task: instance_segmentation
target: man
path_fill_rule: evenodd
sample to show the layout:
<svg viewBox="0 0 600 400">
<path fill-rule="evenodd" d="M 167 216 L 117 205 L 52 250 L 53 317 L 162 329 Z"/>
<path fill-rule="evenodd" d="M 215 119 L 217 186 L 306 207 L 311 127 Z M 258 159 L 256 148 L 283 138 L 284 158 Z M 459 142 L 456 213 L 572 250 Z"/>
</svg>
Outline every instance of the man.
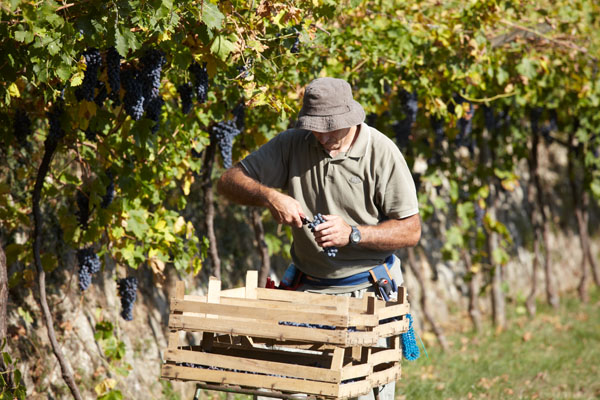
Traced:
<svg viewBox="0 0 600 400">
<path fill-rule="evenodd" d="M 306 89 L 296 127 L 281 133 L 236 165 L 225 172 L 218 182 L 218 190 L 230 200 L 244 205 L 268 207 L 277 222 L 293 226 L 292 265 L 286 273 L 297 271 L 291 281 L 294 289 L 323 293 L 348 294 L 360 296 L 384 278 L 401 285 L 400 260 L 392 254 L 396 249 L 416 245 L 420 237 L 421 229 L 415 185 L 405 160 L 395 144 L 385 135 L 364 123 L 365 113 L 361 105 L 353 99 L 350 85 L 344 80 L 332 78 L 320 78 L 311 82 Z M 303 223 L 318 213 L 323 214 L 324 222 L 314 227 L 314 233 Z M 381 397 L 394 398 L 394 385 L 387 385 L 388 396 L 381 392 Z M 324 249 L 331 247 L 338 248 L 336 255 L 331 257 Z M 384 296 L 393 294 L 388 286 L 379 291 Z"/>
</svg>

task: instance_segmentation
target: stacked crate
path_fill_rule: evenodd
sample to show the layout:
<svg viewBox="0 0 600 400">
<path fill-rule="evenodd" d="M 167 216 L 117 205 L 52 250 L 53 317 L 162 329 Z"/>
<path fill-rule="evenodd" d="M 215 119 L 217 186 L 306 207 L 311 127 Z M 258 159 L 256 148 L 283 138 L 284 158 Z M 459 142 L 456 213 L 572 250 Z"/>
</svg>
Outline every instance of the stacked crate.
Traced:
<svg viewBox="0 0 600 400">
<path fill-rule="evenodd" d="M 207 296 L 185 296 L 183 283 L 178 281 L 175 297 L 171 299 L 169 343 L 164 355 L 165 362 L 162 367 L 161 378 L 194 381 L 205 388 L 282 397 L 300 393 L 326 398 L 349 398 L 368 393 L 372 388 L 400 379 L 402 352 L 398 335 L 408 330 L 407 314 L 409 310 L 404 288 L 400 288 L 397 301 L 382 301 L 370 295 L 360 299 L 338 296 L 262 288 L 257 288 L 257 271 L 248 271 L 245 287 L 221 290 L 219 280 L 210 279 Z M 196 346 L 184 346 L 181 338 L 187 332 L 202 333 L 201 343 Z M 388 338 L 388 347 L 376 347 L 381 338 Z"/>
</svg>

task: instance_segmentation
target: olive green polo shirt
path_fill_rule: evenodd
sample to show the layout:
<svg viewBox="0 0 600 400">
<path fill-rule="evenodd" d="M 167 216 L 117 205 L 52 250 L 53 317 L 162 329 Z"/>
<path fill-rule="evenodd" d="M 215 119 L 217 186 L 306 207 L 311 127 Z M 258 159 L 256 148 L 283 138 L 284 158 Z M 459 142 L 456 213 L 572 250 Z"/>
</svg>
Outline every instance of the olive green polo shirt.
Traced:
<svg viewBox="0 0 600 400">
<path fill-rule="evenodd" d="M 348 152 L 331 157 L 310 131 L 297 129 L 285 130 L 240 162 L 250 176 L 268 187 L 282 189 L 299 202 L 307 217 L 311 220 L 317 213 L 341 216 L 349 225 L 375 225 L 387 219 L 401 219 L 418 213 L 418 204 L 414 182 L 405 160 L 395 143 L 385 135 L 363 123 L 356 140 Z M 394 251 L 380 251 L 349 245 L 339 248 L 336 257 L 328 257 L 317 244 L 310 229 L 305 225 L 301 228 L 292 228 L 293 240 L 291 254 L 295 265 L 306 274 L 323 278 L 341 278 L 365 271 L 383 262 Z"/>
</svg>

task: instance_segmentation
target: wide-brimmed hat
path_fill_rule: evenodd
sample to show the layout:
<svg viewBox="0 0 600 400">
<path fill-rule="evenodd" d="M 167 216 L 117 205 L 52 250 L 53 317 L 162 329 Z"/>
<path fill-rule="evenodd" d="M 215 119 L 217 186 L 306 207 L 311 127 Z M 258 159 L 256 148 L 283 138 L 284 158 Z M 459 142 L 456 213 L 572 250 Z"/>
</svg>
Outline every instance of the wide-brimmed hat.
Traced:
<svg viewBox="0 0 600 400">
<path fill-rule="evenodd" d="M 328 132 L 361 124 L 365 119 L 365 112 L 362 106 L 353 99 L 350 85 L 345 80 L 326 77 L 313 80 L 306 88 L 303 100 L 303 105 L 298 117 L 296 128 L 304 129 L 319 132 Z"/>
</svg>

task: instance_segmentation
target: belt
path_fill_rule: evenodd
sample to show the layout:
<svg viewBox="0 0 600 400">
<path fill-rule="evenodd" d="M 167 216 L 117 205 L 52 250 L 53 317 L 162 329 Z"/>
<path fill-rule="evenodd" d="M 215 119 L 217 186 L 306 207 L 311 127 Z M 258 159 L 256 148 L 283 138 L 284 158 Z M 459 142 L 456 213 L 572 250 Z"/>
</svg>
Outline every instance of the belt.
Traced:
<svg viewBox="0 0 600 400">
<path fill-rule="evenodd" d="M 308 275 L 299 270 L 292 264 L 285 273 L 279 288 L 295 290 L 302 284 L 308 284 L 314 286 L 354 286 L 369 282 L 373 284 L 377 287 L 382 298 L 388 300 L 391 293 L 397 291 L 397 285 L 389 270 L 395 262 L 395 257 L 393 254 L 386 258 L 384 263 L 376 266 L 367 271 L 355 274 L 347 277 L 334 279 L 328 278 L 320 278 Z"/>
</svg>

